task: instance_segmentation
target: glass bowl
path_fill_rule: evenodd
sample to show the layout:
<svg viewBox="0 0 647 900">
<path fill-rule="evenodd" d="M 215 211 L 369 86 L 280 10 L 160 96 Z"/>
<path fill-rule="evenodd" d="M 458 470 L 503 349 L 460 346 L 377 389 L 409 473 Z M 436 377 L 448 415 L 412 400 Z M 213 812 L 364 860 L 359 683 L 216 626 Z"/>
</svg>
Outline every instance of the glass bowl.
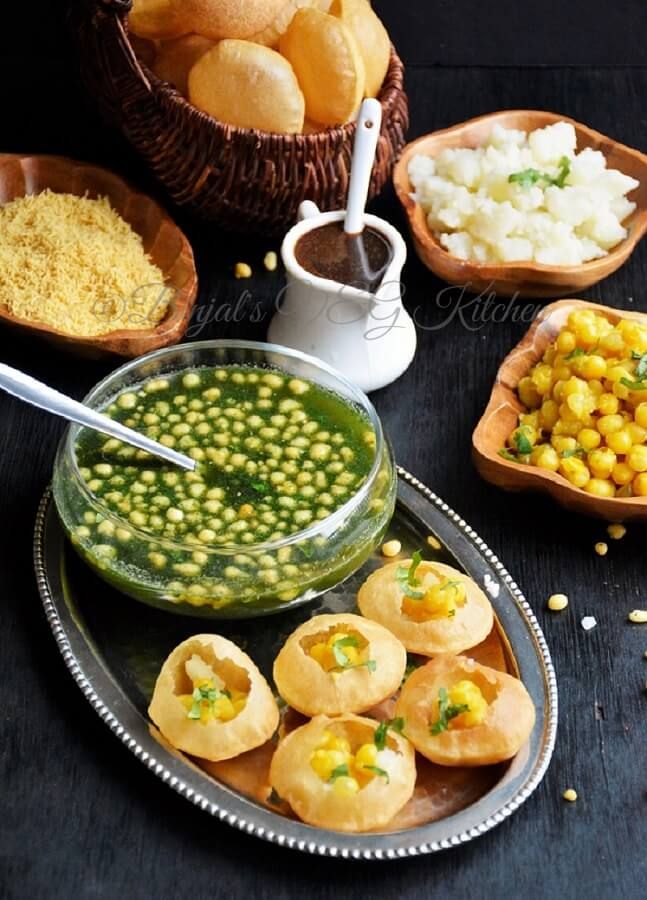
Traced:
<svg viewBox="0 0 647 900">
<path fill-rule="evenodd" d="M 325 363 L 294 350 L 270 344 L 225 340 L 200 342 L 159 350 L 122 366 L 97 385 L 83 401 L 92 409 L 105 409 L 117 395 L 148 380 L 187 369 L 211 367 L 248 367 L 286 373 L 328 390 L 362 414 L 375 436 L 375 453 L 371 469 L 354 493 L 328 516 L 295 533 L 261 543 L 199 544 L 200 566 L 195 565 L 196 543 L 169 539 L 134 526 L 131 520 L 112 511 L 90 488 L 77 463 L 76 443 L 82 428 L 70 425 L 60 444 L 54 468 L 53 493 L 61 524 L 76 550 L 98 575 L 123 593 L 152 606 L 185 615 L 228 619 L 250 617 L 286 610 L 309 601 L 342 582 L 363 564 L 383 537 L 393 513 L 397 482 L 393 455 L 374 408 L 362 391 Z M 149 556 L 170 562 L 162 570 L 148 561 Z"/>
</svg>

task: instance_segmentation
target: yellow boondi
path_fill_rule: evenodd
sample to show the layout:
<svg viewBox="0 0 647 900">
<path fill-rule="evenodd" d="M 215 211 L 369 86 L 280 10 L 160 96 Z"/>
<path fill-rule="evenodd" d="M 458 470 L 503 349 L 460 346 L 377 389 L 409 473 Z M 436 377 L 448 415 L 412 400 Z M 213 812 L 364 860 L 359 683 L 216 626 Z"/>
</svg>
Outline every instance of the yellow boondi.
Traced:
<svg viewBox="0 0 647 900">
<path fill-rule="evenodd" d="M 122 329 L 134 330 L 153 327 L 165 316 L 172 292 L 164 286 L 164 276 L 145 254 L 141 239 L 111 206 L 107 197 L 96 200 L 47 190 L 42 193 L 17 199 L 0 208 L 0 302 L 16 317 L 31 322 L 44 324 L 73 336 L 91 337 Z"/>
</svg>

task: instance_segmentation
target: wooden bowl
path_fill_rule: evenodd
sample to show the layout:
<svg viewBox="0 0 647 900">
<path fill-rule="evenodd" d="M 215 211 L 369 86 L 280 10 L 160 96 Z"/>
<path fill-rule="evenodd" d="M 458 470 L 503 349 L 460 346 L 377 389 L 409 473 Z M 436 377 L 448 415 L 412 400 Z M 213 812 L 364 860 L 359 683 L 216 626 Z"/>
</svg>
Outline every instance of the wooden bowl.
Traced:
<svg viewBox="0 0 647 900">
<path fill-rule="evenodd" d="M 112 354 L 128 357 L 135 357 L 179 341 L 186 329 L 197 294 L 197 279 L 192 250 L 186 237 L 157 203 L 147 196 L 137 191 L 114 173 L 95 166 L 55 156 L 0 155 L 0 205 L 20 197 L 36 194 L 48 188 L 55 192 L 95 198 L 107 195 L 113 207 L 143 239 L 144 249 L 163 273 L 166 285 L 174 290 L 167 315 L 154 328 L 116 331 L 93 337 L 74 337 L 45 324 L 41 324 L 14 317 L 0 298 L 0 321 L 25 332 L 39 336 L 60 347 L 94 357 Z"/>
<path fill-rule="evenodd" d="M 576 299 L 564 299 L 546 306 L 534 322 L 522 340 L 504 360 L 499 369 L 488 405 L 473 434 L 472 441 L 472 456 L 477 469 L 484 479 L 508 491 L 529 491 L 546 492 L 562 506 L 572 511 L 614 522 L 637 520 L 647 520 L 647 497 L 617 498 L 596 497 L 572 485 L 561 475 L 538 468 L 509 461 L 499 455 L 513 429 L 517 426 L 519 413 L 525 410 L 516 393 L 518 382 L 542 356 L 546 348 L 555 338 L 571 312 L 576 309 L 591 309 L 605 316 L 614 324 L 622 318 L 635 319 L 647 325 L 647 314 L 632 311 L 620 310 Z"/>
<path fill-rule="evenodd" d="M 438 276 L 451 284 L 466 285 L 474 292 L 493 291 L 503 296 L 521 295 L 525 297 L 550 298 L 585 289 L 611 274 L 625 262 L 647 229 L 647 155 L 619 143 L 574 120 L 556 113 L 531 110 L 511 110 L 482 116 L 420 138 L 406 146 L 394 170 L 393 180 L 397 194 L 407 214 L 416 251 L 422 262 Z M 559 121 L 570 122 L 576 130 L 578 151 L 586 147 L 599 150 L 606 156 L 608 168 L 616 168 L 640 181 L 640 185 L 628 196 L 637 203 L 637 209 L 622 223 L 628 230 L 628 236 L 604 257 L 574 266 L 553 266 L 531 262 L 484 264 L 458 258 L 447 251 L 429 229 L 423 209 L 410 197 L 413 190 L 408 173 L 409 160 L 418 154 L 434 157 L 447 148 L 475 148 L 483 145 L 495 124 L 528 132 Z"/>
<path fill-rule="evenodd" d="M 280 134 L 236 127 L 220 122 L 193 106 L 170 84 L 161 80 L 135 53 L 129 37 L 127 19 L 132 0 L 74 0 L 70 5 L 70 21 L 80 60 L 81 75 L 90 96 L 107 119 L 120 129 L 177 205 L 203 219 L 238 231 L 281 235 L 296 222 L 298 207 L 303 200 L 310 199 L 323 211 L 345 208 L 356 123 L 350 123 L 309 134 Z M 384 115 L 368 196 L 376 196 L 390 178 L 394 162 L 403 146 L 409 121 L 403 64 L 392 47 L 390 63 L 379 97 Z"/>
</svg>

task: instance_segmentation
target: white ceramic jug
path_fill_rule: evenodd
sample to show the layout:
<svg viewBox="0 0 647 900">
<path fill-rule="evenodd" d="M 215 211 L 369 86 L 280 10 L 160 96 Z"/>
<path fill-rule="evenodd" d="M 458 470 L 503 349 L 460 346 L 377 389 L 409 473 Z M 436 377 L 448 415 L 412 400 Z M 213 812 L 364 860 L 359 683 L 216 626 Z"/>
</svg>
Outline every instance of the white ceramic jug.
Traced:
<svg viewBox="0 0 647 900">
<path fill-rule="evenodd" d="M 366 392 L 383 387 L 397 379 L 409 366 L 416 350 L 416 334 L 414 324 L 402 304 L 401 272 L 406 259 L 406 246 L 399 232 L 383 219 L 367 214 L 364 218 L 365 224 L 380 232 L 392 247 L 393 257 L 375 294 L 314 275 L 300 266 L 295 257 L 295 246 L 304 233 L 332 222 L 343 221 L 345 214 L 344 210 L 321 213 L 311 201 L 304 201 L 299 210 L 299 222 L 286 234 L 281 251 L 287 277 L 287 286 L 281 307 L 275 314 L 268 329 L 268 340 L 318 357 L 336 368 Z"/>
</svg>

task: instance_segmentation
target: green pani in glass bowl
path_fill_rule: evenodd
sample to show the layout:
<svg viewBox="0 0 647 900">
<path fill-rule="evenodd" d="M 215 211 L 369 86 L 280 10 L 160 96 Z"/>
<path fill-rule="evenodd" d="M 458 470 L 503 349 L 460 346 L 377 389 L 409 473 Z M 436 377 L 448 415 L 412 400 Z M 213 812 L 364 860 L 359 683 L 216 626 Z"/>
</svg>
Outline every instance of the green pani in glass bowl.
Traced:
<svg viewBox="0 0 647 900">
<path fill-rule="evenodd" d="M 382 539 L 393 512 L 396 490 L 394 458 L 372 404 L 360 390 L 329 366 L 300 352 L 269 344 L 241 341 L 208 341 L 159 350 L 121 367 L 94 388 L 84 402 L 152 438 L 192 456 L 198 464 L 195 472 L 182 471 L 116 440 L 76 426 L 69 427 L 58 450 L 53 479 L 54 498 L 63 527 L 78 553 L 99 575 L 123 593 L 151 605 L 181 614 L 215 618 L 243 618 L 281 611 L 310 601 L 356 571 Z"/>
</svg>

